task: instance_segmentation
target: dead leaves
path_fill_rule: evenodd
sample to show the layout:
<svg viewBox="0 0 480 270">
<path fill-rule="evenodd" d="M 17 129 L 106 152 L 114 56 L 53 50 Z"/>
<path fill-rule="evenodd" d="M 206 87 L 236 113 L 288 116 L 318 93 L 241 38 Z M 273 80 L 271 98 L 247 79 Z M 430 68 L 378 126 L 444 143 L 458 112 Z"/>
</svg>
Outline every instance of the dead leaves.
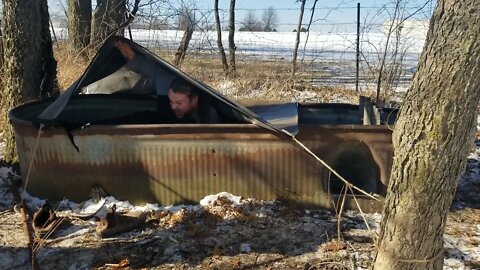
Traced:
<svg viewBox="0 0 480 270">
<path fill-rule="evenodd" d="M 188 211 L 184 209 L 182 209 L 178 211 L 173 213 L 168 211 L 164 211 L 153 213 L 150 216 L 150 220 L 151 220 L 168 229 L 174 227 L 187 221 L 192 218 L 193 213 Z"/>
<path fill-rule="evenodd" d="M 248 206 L 242 205 L 236 205 L 231 201 L 228 198 L 220 196 L 217 200 L 214 201 L 211 205 L 207 206 L 206 211 L 208 211 L 211 215 L 216 216 L 221 219 L 228 219 L 235 220 L 243 222 L 253 222 L 257 219 L 255 215 L 250 214 L 248 210 Z"/>
<path fill-rule="evenodd" d="M 347 246 L 343 241 L 341 242 L 336 240 L 332 240 L 332 241 L 325 243 L 324 247 L 323 245 L 323 249 L 324 251 L 333 252 L 337 252 L 341 250 L 343 250 L 347 248 Z"/>
</svg>

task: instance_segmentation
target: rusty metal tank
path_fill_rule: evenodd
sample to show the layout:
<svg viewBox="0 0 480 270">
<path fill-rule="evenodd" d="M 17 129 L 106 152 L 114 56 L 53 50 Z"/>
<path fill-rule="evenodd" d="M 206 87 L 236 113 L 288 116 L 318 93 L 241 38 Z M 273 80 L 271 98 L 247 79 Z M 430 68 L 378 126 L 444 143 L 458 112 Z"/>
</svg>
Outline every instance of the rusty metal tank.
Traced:
<svg viewBox="0 0 480 270">
<path fill-rule="evenodd" d="M 328 170 L 290 140 L 272 131 L 250 123 L 210 124 L 156 124 L 156 100 L 131 96 L 85 95 L 71 99 L 57 122 L 63 124 L 61 128 L 53 126 L 40 130 L 33 121 L 52 101 L 23 104 L 11 111 L 10 116 L 19 153 L 21 173 L 26 177 L 28 168 L 32 167 L 28 180 L 27 191 L 36 196 L 57 200 L 65 198 L 80 201 L 87 199 L 92 186 L 98 185 L 104 188 L 107 194 L 136 203 L 142 202 L 159 203 L 164 205 L 197 202 L 206 195 L 226 191 L 241 196 L 267 200 L 284 199 L 315 207 L 331 207 L 344 186 Z M 381 199 L 385 193 L 392 162 L 391 129 L 388 125 L 363 125 L 359 106 L 343 104 L 298 104 L 298 133 L 295 137 L 351 182 Z M 356 194 L 366 211 L 379 210 L 383 204 Z M 350 196 L 346 206 L 355 207 Z M 265 111 L 274 105 L 266 105 L 261 108 Z"/>
<path fill-rule="evenodd" d="M 65 198 L 78 201 L 87 199 L 91 188 L 99 184 L 108 194 L 134 202 L 156 202 L 167 205 L 198 201 L 206 195 L 226 191 L 241 196 L 267 200 L 282 199 L 314 207 L 330 207 L 342 191 L 343 185 L 336 177 L 295 141 L 299 141 L 343 176 L 360 188 L 379 197 L 380 202 L 357 195 L 365 210 L 377 210 L 381 208 L 392 163 L 391 126 L 396 116 L 396 110 L 378 108 L 363 100 L 360 105 L 338 104 L 259 104 L 247 108 L 184 73 L 139 45 L 125 38 L 112 36 L 106 41 L 81 77 L 56 99 L 29 103 L 14 108 L 9 114 L 13 127 L 20 160 L 21 173 L 27 185 L 26 190 L 36 196 L 57 200 Z M 198 90 L 199 99 L 205 99 L 223 118 L 222 124 L 190 124 L 179 122 L 170 108 L 167 93 L 172 82 L 179 79 L 185 80 Z M 116 46 L 120 41 L 131 48 L 137 60 L 125 60 Z M 350 194 L 346 207 L 354 205 Z"/>
</svg>

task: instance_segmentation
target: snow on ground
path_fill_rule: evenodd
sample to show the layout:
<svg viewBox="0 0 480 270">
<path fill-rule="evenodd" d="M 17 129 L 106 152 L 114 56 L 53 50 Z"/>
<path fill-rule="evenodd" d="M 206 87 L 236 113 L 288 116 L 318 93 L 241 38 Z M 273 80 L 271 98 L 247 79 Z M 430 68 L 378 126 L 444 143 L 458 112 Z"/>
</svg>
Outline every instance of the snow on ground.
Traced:
<svg viewBox="0 0 480 270">
<path fill-rule="evenodd" d="M 50 239 L 44 241 L 36 253 L 37 262 L 42 267 L 50 268 L 55 267 L 75 269 L 97 267 L 108 270 L 107 263 L 118 263 L 127 258 L 132 267 L 155 267 L 159 269 L 178 268 L 224 268 L 268 266 L 274 268 L 305 268 L 338 264 L 352 261 L 355 267 L 345 264 L 348 269 L 368 269 L 374 257 L 373 239 L 378 232 L 381 213 L 365 214 L 369 230 L 358 211 L 347 211 L 341 215 L 341 242 L 337 230 L 337 219 L 333 212 L 322 210 L 299 210 L 276 201 L 260 201 L 240 197 L 226 192 L 217 194 L 208 195 L 196 205 L 160 206 L 156 204 L 134 205 L 126 201 L 120 201 L 110 196 L 97 201 L 91 200 L 78 204 L 67 201 L 53 202 L 58 216 L 65 219 L 64 226 L 58 229 Z M 444 269 L 480 269 L 480 202 L 478 195 L 480 184 L 480 145 L 477 144 L 470 155 L 466 172 L 459 181 L 458 192 L 450 213 L 444 238 L 446 252 Z M 12 173 L 10 168 L 0 167 L 0 189 L 3 193 L 0 214 L 1 229 L 0 238 L 0 268 L 29 269 L 30 265 L 19 214 L 9 211 L 15 202 L 9 191 L 9 177 Z M 99 220 L 114 203 L 118 212 L 138 210 L 148 213 L 147 225 L 133 231 L 124 233 L 116 237 L 103 239 L 96 236 L 94 232 Z M 31 209 L 37 209 L 45 201 L 21 191 L 22 196 Z M 93 213 L 99 209 L 96 215 L 86 220 L 71 218 L 74 213 Z"/>
<path fill-rule="evenodd" d="M 368 269 L 375 255 L 374 240 L 378 232 L 382 214 L 376 213 L 361 215 L 355 211 L 345 211 L 340 219 L 341 234 L 337 230 L 338 220 L 334 212 L 316 209 L 301 210 L 277 201 L 259 201 L 252 198 L 243 198 L 227 192 L 205 196 L 197 205 L 162 206 L 155 204 L 133 205 L 127 201 L 120 201 L 109 195 L 99 200 L 91 199 L 80 204 L 68 201 L 52 202 L 59 217 L 64 221 L 49 239 L 40 240 L 41 245 L 35 250 L 38 266 L 47 269 L 55 268 L 84 269 L 90 268 L 111 269 L 108 265 L 128 264 L 133 268 L 153 267 L 157 269 L 197 268 L 208 269 L 259 268 L 286 269 L 330 269 L 335 265 L 342 265 L 346 269 Z M 466 172 L 459 180 L 456 195 L 450 211 L 444 236 L 445 256 L 444 269 L 480 269 L 480 187 L 480 142 L 477 142 L 468 157 Z M 0 269 L 30 269 L 31 265 L 20 214 L 12 211 L 15 201 L 12 191 L 12 186 L 18 187 L 18 178 L 9 167 L 0 167 L 0 260 Z M 100 220 L 115 203 L 118 212 L 141 211 L 148 213 L 148 219 L 144 226 L 111 238 L 101 238 L 95 235 L 95 230 Z M 36 210 L 46 201 L 30 195 L 19 187 L 20 194 L 30 208 Z M 95 214 L 85 220 L 74 216 L 79 214 Z"/>
<path fill-rule="evenodd" d="M 5 142 L 1 141 L 0 142 L 0 159 L 3 159 L 3 155 L 5 146 Z M 4 134 L 2 133 L 4 132 L 0 133 L 0 137 Z"/>
<path fill-rule="evenodd" d="M 7 167 L 0 167 L 0 211 L 9 207 L 14 204 L 15 199 L 11 191 L 10 185 L 8 180 L 7 182 L 7 180 L 12 173 L 12 169 Z M 0 148 L 2 148 L 1 146 L 0 144 Z"/>
</svg>

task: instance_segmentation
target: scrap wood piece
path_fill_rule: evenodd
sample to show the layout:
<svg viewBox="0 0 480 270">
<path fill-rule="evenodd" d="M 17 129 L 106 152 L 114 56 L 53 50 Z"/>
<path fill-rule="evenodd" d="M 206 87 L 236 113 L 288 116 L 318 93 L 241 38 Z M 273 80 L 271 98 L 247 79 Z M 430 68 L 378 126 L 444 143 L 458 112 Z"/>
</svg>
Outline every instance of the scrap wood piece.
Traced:
<svg viewBox="0 0 480 270">
<path fill-rule="evenodd" d="M 110 263 L 105 264 L 106 267 L 112 267 L 114 269 L 122 269 L 129 266 L 130 264 L 129 260 L 127 259 L 123 259 L 118 263 L 114 264 L 110 264 Z"/>
<path fill-rule="evenodd" d="M 37 264 L 36 262 L 34 249 L 35 247 L 35 243 L 33 235 L 33 231 L 31 218 L 31 212 L 30 210 L 22 199 L 20 203 L 20 205 L 19 209 L 23 220 L 23 224 L 24 232 L 26 236 L 28 242 L 28 246 L 30 258 L 31 259 L 32 269 L 36 269 Z"/>
<path fill-rule="evenodd" d="M 33 235 L 32 219 L 32 213 L 21 196 L 18 190 L 10 180 L 10 188 L 16 202 L 20 202 L 14 206 L 14 209 L 18 209 L 20 214 L 21 214 L 24 232 L 26 236 L 28 243 L 29 255 L 30 255 L 32 270 L 36 269 L 37 266 L 34 249 L 35 247 L 35 243 Z"/>
</svg>

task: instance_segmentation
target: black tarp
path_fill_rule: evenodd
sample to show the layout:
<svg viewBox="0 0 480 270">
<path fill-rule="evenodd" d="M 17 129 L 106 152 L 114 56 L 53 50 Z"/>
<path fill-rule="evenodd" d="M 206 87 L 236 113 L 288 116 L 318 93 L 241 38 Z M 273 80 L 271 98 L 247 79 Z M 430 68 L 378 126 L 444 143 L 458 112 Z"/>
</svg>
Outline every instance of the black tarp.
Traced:
<svg viewBox="0 0 480 270">
<path fill-rule="evenodd" d="M 138 44 L 122 37 L 114 36 L 109 38 L 99 50 L 81 77 L 76 81 L 51 104 L 38 116 L 38 122 L 47 125 L 61 125 L 56 119 L 58 118 L 71 98 L 80 93 L 82 88 L 98 81 L 114 73 L 124 66 L 129 67 L 127 62 L 115 46 L 115 43 L 119 41 L 126 43 L 135 51 L 136 55 L 143 57 L 158 73 L 154 78 L 148 78 L 151 80 L 159 79 L 162 90 L 150 93 L 158 95 L 166 95 L 169 83 L 176 77 L 180 77 L 189 82 L 199 89 L 201 93 L 207 95 L 216 108 L 225 114 L 240 121 L 254 124 L 272 131 L 280 135 L 285 135 L 292 136 L 290 132 L 296 133 L 297 128 L 295 122 L 288 132 L 263 119 L 242 105 L 235 102 L 213 89 L 209 86 L 192 78 L 183 72 Z M 287 116 L 296 120 L 296 112 L 293 118 L 291 114 Z M 285 117 L 286 113 L 282 113 L 279 117 Z"/>
</svg>

